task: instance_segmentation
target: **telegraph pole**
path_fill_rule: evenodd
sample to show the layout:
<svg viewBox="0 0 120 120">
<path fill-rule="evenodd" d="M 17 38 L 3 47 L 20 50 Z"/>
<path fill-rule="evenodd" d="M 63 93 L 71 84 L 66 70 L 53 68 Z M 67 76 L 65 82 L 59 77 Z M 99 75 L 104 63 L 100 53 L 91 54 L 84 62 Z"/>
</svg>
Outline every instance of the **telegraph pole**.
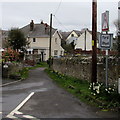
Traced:
<svg viewBox="0 0 120 120">
<path fill-rule="evenodd" d="M 51 46 L 52 34 L 52 14 L 50 14 L 50 35 L 49 48 L 49 69 L 51 66 Z"/>
<path fill-rule="evenodd" d="M 96 45 L 97 41 L 97 0 L 93 0 L 92 5 L 92 71 L 91 82 L 94 83 L 92 82 L 96 83 L 97 81 L 97 43 Z"/>
<path fill-rule="evenodd" d="M 118 7 L 118 34 L 117 32 L 118 36 L 118 54 L 120 57 L 120 47 L 119 49 L 120 45 L 120 2 L 119 0 Z"/>
<path fill-rule="evenodd" d="M 86 28 L 85 30 L 85 52 L 86 50 Z"/>
</svg>

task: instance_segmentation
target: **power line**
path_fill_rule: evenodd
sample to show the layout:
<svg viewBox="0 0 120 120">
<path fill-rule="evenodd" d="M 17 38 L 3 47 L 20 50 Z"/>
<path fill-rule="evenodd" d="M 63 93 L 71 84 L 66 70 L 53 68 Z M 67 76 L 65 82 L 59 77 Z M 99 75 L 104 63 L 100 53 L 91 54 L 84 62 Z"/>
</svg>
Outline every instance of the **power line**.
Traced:
<svg viewBox="0 0 120 120">
<path fill-rule="evenodd" d="M 67 31 L 69 31 L 58 19 L 54 14 L 54 17 L 59 24 L 63 27 L 65 27 L 63 28 Z"/>
<path fill-rule="evenodd" d="M 58 8 L 56 10 L 54 15 L 56 15 L 61 5 L 62 1 L 62 0 L 59 2 Z"/>
</svg>

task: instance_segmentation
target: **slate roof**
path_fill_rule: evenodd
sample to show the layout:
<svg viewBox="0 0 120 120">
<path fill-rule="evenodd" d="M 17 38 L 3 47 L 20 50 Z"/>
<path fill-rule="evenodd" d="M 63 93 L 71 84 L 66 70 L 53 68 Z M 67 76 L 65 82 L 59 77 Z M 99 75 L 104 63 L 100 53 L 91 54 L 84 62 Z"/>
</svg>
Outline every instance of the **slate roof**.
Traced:
<svg viewBox="0 0 120 120">
<path fill-rule="evenodd" d="M 79 37 L 82 33 L 82 32 L 77 30 L 73 30 L 69 32 L 61 32 L 61 33 L 63 40 L 66 40 L 69 35 L 74 31 L 78 36 Z"/>
<path fill-rule="evenodd" d="M 44 23 L 42 24 L 34 24 L 34 28 L 31 32 L 30 29 L 30 24 L 29 24 L 24 27 L 20 29 L 24 34 L 27 38 L 28 36 L 33 38 L 36 37 L 49 37 L 50 33 L 50 26 Z M 54 34 L 57 29 L 52 28 L 52 36 Z"/>
<path fill-rule="evenodd" d="M 75 30 L 74 30 L 70 32 L 61 32 L 62 38 L 64 40 L 66 40 L 69 35 L 74 31 L 78 36 L 78 37 L 82 35 L 80 34 L 83 34 L 85 31 L 86 29 L 92 36 L 92 31 L 86 28 L 82 29 L 81 31 Z M 99 35 L 102 33 L 98 32 L 97 33 L 97 41 L 99 39 Z"/>
<path fill-rule="evenodd" d="M 69 36 L 71 32 L 61 32 L 62 38 L 64 40 L 66 40 L 68 36 Z"/>
</svg>

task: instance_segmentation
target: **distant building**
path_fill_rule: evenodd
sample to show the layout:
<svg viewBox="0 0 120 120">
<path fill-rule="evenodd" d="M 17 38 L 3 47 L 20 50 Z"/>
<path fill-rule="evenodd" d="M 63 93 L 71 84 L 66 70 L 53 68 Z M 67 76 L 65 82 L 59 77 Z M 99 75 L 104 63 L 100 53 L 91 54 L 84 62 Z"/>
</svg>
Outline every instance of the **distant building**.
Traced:
<svg viewBox="0 0 120 120">
<path fill-rule="evenodd" d="M 75 49 L 81 49 L 87 51 L 93 50 L 92 49 L 92 32 L 87 29 L 83 29 L 85 30 L 82 30 L 82 34 L 79 36 L 75 46 Z"/>
<path fill-rule="evenodd" d="M 70 32 L 63 32 L 61 33 L 62 35 L 63 40 L 68 44 L 72 43 L 73 42 L 74 42 L 74 46 L 75 45 L 78 38 L 81 34 L 81 32 L 76 30 L 74 30 Z"/>
<path fill-rule="evenodd" d="M 92 31 L 90 31 L 90 30 L 86 28 L 81 30 L 81 35 L 79 36 L 75 46 L 75 49 L 81 49 L 87 51 L 91 51 L 92 49 Z M 99 45 L 98 44 L 99 42 L 99 38 L 100 34 L 101 33 L 97 32 L 97 49 Z"/>
<path fill-rule="evenodd" d="M 74 42 L 75 48 L 75 49 L 79 49 L 83 50 L 88 51 L 92 50 L 92 31 L 91 31 L 87 28 L 85 28 L 80 31 L 72 30 L 74 31 L 68 32 L 62 32 L 62 36 L 64 40 L 64 42 L 65 40 L 67 44 L 69 44 L 73 42 Z M 99 37 L 100 33 L 98 31 L 97 33 L 97 46 L 98 48 Z"/>
<path fill-rule="evenodd" d="M 27 39 L 30 43 L 27 49 L 27 53 L 28 55 L 31 54 L 39 54 L 41 55 L 41 59 L 45 61 L 48 60 L 49 56 L 49 52 L 50 36 L 50 26 L 46 23 L 41 22 L 40 24 L 34 24 L 33 20 L 32 19 L 31 23 L 20 29 L 24 34 Z M 61 46 L 61 41 L 62 37 L 60 33 L 57 30 L 57 29 L 52 28 L 52 32 L 51 49 L 51 56 L 55 57 L 59 57 L 64 55 L 64 50 Z"/>
</svg>

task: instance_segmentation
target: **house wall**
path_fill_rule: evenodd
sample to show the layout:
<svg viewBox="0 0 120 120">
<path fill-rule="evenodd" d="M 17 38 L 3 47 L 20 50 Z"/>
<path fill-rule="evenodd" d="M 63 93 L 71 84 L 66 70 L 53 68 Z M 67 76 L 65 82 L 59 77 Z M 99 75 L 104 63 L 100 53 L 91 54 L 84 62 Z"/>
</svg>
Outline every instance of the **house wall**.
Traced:
<svg viewBox="0 0 120 120">
<path fill-rule="evenodd" d="M 85 50 L 85 31 L 80 37 L 79 36 L 76 44 L 75 49 L 80 49 Z M 86 49 L 87 51 L 92 50 L 92 36 L 87 30 L 86 32 Z"/>
<path fill-rule="evenodd" d="M 45 38 L 36 38 L 36 42 L 33 42 L 33 38 L 29 38 L 30 43 L 29 47 L 33 49 L 38 49 L 38 54 L 41 54 L 42 51 L 44 54 L 44 61 L 47 61 L 49 57 L 49 44 L 50 40 L 48 36 L 48 39 L 47 37 Z M 64 50 L 61 46 L 61 40 L 57 32 L 54 32 L 56 33 L 52 36 L 51 47 L 51 56 L 56 56 L 54 55 L 54 51 L 57 50 L 58 51 L 58 55 L 57 53 L 56 57 L 63 55 L 64 54 Z M 61 53 L 62 50 L 62 54 Z"/>
<path fill-rule="evenodd" d="M 78 36 L 73 30 L 70 35 L 67 37 L 66 41 L 67 43 L 71 43 L 71 38 L 70 40 L 72 33 L 74 36 L 74 37 L 78 38 Z"/>
<path fill-rule="evenodd" d="M 57 33 L 57 32 L 53 35 L 52 40 L 52 54 L 51 52 L 52 56 L 55 56 L 57 55 L 54 55 L 54 51 L 57 50 L 58 50 L 58 55 L 57 56 L 59 56 L 63 55 L 62 56 L 64 55 L 64 50 L 61 46 L 61 40 L 58 34 Z M 61 54 L 61 50 L 62 52 L 62 54 Z"/>
<path fill-rule="evenodd" d="M 78 36 L 73 30 L 71 33 L 67 38 L 67 39 L 71 38 L 72 33 L 74 36 L 74 37 L 78 37 Z"/>
<path fill-rule="evenodd" d="M 36 47 L 36 48 L 39 47 L 44 48 L 48 48 L 49 46 L 49 38 L 36 38 L 36 42 L 33 42 L 33 38 L 29 38 L 30 42 L 30 45 L 29 46 L 33 48 Z"/>
</svg>

